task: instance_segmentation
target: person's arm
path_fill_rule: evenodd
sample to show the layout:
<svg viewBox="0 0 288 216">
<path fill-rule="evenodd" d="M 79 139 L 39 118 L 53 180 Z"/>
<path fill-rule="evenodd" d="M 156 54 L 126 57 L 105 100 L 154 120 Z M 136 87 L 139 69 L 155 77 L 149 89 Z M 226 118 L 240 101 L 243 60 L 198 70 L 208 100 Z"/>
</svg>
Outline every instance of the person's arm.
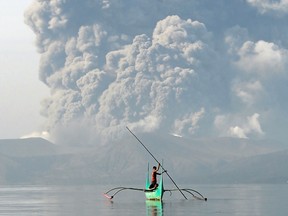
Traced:
<svg viewBox="0 0 288 216">
<path fill-rule="evenodd" d="M 160 168 L 160 163 L 158 163 L 158 166 L 156 172 L 157 175 L 161 175 L 165 172 L 167 172 L 167 170 L 162 171 L 164 172 L 159 173 L 157 172 Z"/>
<path fill-rule="evenodd" d="M 160 169 L 160 163 L 158 163 L 158 166 L 156 172 Z"/>
<path fill-rule="evenodd" d="M 162 171 L 164 172 L 158 173 L 157 174 L 157 175 L 161 175 L 166 172 L 168 171 L 166 170 Z"/>
</svg>

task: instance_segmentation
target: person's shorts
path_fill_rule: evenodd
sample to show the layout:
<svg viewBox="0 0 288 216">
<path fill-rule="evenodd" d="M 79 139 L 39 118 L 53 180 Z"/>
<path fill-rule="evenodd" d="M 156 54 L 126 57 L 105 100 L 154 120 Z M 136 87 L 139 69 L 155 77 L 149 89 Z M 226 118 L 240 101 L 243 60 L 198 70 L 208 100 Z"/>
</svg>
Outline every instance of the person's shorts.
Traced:
<svg viewBox="0 0 288 216">
<path fill-rule="evenodd" d="M 158 184 L 156 182 L 152 182 L 149 187 L 149 189 L 155 188 L 158 187 Z M 157 187 L 155 187 L 155 186 L 156 186 Z"/>
</svg>

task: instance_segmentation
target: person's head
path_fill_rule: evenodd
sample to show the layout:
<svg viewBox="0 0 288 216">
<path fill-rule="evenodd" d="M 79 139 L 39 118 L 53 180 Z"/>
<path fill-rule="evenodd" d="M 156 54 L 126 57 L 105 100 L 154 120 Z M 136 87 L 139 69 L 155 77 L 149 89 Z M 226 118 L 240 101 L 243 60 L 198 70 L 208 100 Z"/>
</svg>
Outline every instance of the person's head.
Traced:
<svg viewBox="0 0 288 216">
<path fill-rule="evenodd" d="M 153 170 L 156 170 L 157 169 L 156 166 L 153 166 Z"/>
</svg>

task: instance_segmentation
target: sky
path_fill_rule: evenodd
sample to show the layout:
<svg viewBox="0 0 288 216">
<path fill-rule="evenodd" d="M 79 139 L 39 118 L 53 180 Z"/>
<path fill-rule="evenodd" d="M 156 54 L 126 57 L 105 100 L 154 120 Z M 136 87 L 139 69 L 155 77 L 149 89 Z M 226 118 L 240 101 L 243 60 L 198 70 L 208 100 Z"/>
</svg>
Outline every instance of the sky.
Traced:
<svg viewBox="0 0 288 216">
<path fill-rule="evenodd" d="M 16 15 L 11 17 L 13 13 L 6 9 L 1 16 L 6 16 L 7 36 L 1 36 L 1 47 L 7 47 L 2 53 L 7 59 L 9 51 L 13 56 L 1 64 L 1 78 L 1 97 L 5 98 L 3 107 L 1 123 L 1 137 L 22 136 L 26 134 L 47 132 L 51 139 L 61 143 L 83 144 L 103 143 L 118 139 L 128 132 L 124 129 L 127 125 L 137 132 L 163 132 L 185 137 L 234 137 L 250 139 L 274 139 L 286 142 L 287 137 L 285 128 L 288 122 L 287 108 L 288 74 L 288 0 L 219 0 L 215 1 L 205 0 L 82 0 L 35 0 L 23 1 L 21 7 L 8 1 Z M 19 28 L 14 28 L 16 22 Z M 27 55 L 22 54 L 27 49 Z"/>
<path fill-rule="evenodd" d="M 45 120 L 40 114 L 40 106 L 41 100 L 49 95 L 49 89 L 38 79 L 39 56 L 34 42 L 35 40 L 35 36 L 31 30 L 24 22 L 24 11 L 32 1 L 30 0 L 8 0 L 10 1 L 0 0 L 0 24 L 1 28 L 0 41 L 0 96 L 1 100 L 0 111 L 0 139 L 4 139 L 19 138 L 37 131 L 42 131 L 42 126 Z"/>
</svg>

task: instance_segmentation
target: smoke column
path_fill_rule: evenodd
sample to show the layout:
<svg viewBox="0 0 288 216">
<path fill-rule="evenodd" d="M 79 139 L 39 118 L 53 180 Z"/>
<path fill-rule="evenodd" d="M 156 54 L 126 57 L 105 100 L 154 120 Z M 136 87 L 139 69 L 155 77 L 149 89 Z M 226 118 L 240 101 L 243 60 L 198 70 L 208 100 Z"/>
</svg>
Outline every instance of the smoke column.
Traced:
<svg viewBox="0 0 288 216">
<path fill-rule="evenodd" d="M 200 0 L 70 0 L 35 0 L 25 12 L 25 21 L 35 33 L 37 49 L 41 56 L 39 77 L 51 90 L 51 96 L 43 101 L 41 113 L 47 118 L 47 129 L 56 140 L 73 144 L 92 144 L 96 138 L 100 144 L 124 136 L 126 125 L 137 132 L 162 132 L 191 137 L 204 136 L 232 136 L 244 138 L 285 135 L 283 131 L 274 129 L 273 124 L 283 125 L 287 124 L 287 102 L 284 98 L 287 91 L 288 47 L 287 12 L 282 6 L 288 4 L 285 0 L 277 2 L 249 0 L 243 1 L 220 0 L 216 1 Z"/>
</svg>

